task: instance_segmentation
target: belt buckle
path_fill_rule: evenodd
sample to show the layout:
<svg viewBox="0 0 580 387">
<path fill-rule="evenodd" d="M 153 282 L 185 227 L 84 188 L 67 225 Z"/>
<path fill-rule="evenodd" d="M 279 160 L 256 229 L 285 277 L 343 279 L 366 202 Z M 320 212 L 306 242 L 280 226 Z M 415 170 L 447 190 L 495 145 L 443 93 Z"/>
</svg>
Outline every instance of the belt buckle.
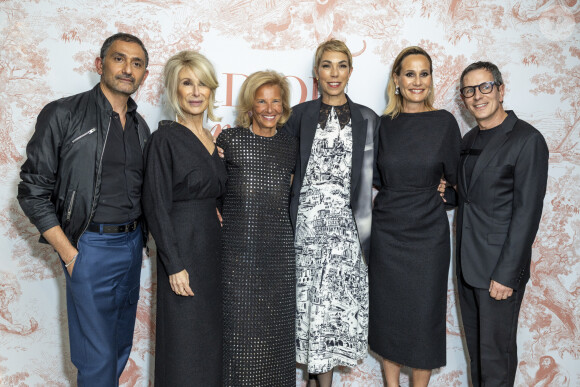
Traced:
<svg viewBox="0 0 580 387">
<path fill-rule="evenodd" d="M 122 232 L 123 232 L 127 233 L 132 231 L 132 227 L 134 223 L 130 223 L 122 226 L 123 230 Z"/>
</svg>

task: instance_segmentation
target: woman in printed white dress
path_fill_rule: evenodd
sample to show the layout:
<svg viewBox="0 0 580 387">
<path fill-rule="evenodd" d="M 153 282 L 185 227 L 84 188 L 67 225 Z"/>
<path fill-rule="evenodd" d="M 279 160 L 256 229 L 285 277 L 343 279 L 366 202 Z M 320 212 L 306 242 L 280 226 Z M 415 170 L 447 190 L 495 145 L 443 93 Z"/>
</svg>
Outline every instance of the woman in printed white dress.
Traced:
<svg viewBox="0 0 580 387">
<path fill-rule="evenodd" d="M 374 149 L 379 121 L 377 115 L 369 108 L 353 103 L 344 92 L 353 69 L 351 52 L 342 41 L 330 40 L 319 45 L 316 52 L 314 70 L 322 98 L 296 105 L 285 130 L 299 139 L 299 150 L 291 196 L 290 211 L 295 233 L 297 288 L 296 335 L 297 362 L 307 365 L 309 374 L 315 374 L 322 387 L 331 385 L 333 368 L 338 365 L 353 367 L 367 355 L 368 313 L 368 277 L 365 259 L 369 253 Z"/>
</svg>

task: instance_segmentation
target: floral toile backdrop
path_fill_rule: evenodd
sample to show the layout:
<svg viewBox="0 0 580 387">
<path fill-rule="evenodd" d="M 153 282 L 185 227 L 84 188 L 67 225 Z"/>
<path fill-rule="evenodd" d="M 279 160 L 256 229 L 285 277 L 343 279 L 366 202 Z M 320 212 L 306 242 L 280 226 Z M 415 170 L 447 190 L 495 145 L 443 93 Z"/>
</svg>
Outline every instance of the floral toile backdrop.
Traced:
<svg viewBox="0 0 580 387">
<path fill-rule="evenodd" d="M 532 273 L 520 315 L 518 336 L 519 362 L 516 386 L 580 386 L 580 30 L 580 0 L 175 0 L 65 0 L 1 0 L 0 7 L 0 249 L 0 386 L 75 386 L 76 371 L 69 358 L 63 271 L 51 247 L 37 243 L 38 233 L 23 214 L 15 200 L 19 169 L 39 111 L 48 101 L 87 90 L 99 81 L 93 65 L 104 38 L 119 31 L 132 33 L 143 39 L 150 56 L 150 77 L 134 97 L 152 130 L 160 119 L 168 118 L 164 105 L 161 75 L 164 63 L 173 54 L 186 49 L 200 51 L 214 63 L 221 83 L 217 93 L 219 121 L 206 123 L 216 134 L 233 124 L 237 91 L 246 75 L 269 67 L 287 75 L 292 87 L 292 104 L 318 97 L 312 71 L 314 51 L 318 43 L 332 36 L 346 41 L 354 56 L 354 71 L 347 90 L 350 97 L 380 113 L 386 105 L 385 88 L 392 61 L 401 49 L 412 44 L 424 47 L 433 56 L 436 106 L 453 112 L 464 133 L 475 124 L 461 105 L 457 82 L 462 69 L 475 60 L 492 60 L 502 69 L 507 90 L 504 105 L 543 132 L 550 149 L 549 179 L 542 220 L 533 251 Z M 154 243 L 149 257 L 144 256 L 133 351 L 121 381 L 122 386 L 146 386 L 153 384 L 156 272 Z M 459 319 L 452 266 L 449 278 L 447 325 L 447 365 L 433 373 L 431 386 L 468 386 L 465 345 Z M 355 369 L 339 368 L 334 376 L 335 386 L 383 386 L 381 370 L 377 356 L 371 353 Z M 305 385 L 303 369 L 297 367 L 297 386 Z M 408 386 L 408 371 L 403 374 L 402 385 Z"/>
</svg>

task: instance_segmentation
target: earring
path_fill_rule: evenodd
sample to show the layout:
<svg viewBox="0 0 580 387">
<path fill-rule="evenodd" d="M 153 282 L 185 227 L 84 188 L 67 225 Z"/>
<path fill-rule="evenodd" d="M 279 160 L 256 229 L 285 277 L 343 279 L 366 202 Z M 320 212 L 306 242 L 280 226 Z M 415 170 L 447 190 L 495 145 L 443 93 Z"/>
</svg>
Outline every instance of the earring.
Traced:
<svg viewBox="0 0 580 387">
<path fill-rule="evenodd" d="M 348 88 L 349 84 L 348 81 L 345 89 L 345 93 L 347 94 L 348 92 Z"/>
<path fill-rule="evenodd" d="M 247 113 L 249 118 L 253 117 L 252 116 L 252 111 L 250 111 Z"/>
<path fill-rule="evenodd" d="M 400 94 L 400 90 L 398 86 L 397 86 L 394 93 L 395 95 L 399 95 Z"/>
</svg>

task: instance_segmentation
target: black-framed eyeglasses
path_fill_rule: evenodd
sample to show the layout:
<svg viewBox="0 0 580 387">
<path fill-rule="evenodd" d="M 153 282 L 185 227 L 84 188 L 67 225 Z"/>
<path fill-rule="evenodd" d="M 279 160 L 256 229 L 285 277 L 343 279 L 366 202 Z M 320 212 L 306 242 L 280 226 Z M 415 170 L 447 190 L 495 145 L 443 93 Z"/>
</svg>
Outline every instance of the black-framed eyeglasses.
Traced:
<svg viewBox="0 0 580 387">
<path fill-rule="evenodd" d="M 473 96 L 474 96 L 476 87 L 480 92 L 482 94 L 488 94 L 492 92 L 493 88 L 493 86 L 497 83 L 494 81 L 487 81 L 489 82 L 484 82 L 476 86 L 467 86 L 460 89 L 460 91 L 461 95 L 465 98 L 469 98 Z"/>
</svg>

